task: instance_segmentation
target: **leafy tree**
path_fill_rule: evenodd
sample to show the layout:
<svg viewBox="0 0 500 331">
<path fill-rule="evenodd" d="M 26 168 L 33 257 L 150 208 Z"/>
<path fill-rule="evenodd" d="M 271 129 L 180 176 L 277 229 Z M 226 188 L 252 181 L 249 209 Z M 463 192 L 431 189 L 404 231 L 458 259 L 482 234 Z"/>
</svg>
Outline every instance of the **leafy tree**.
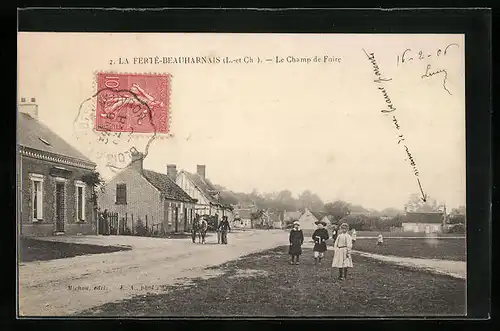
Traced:
<svg viewBox="0 0 500 331">
<path fill-rule="evenodd" d="M 275 201 L 276 209 L 281 210 L 294 210 L 298 209 L 297 206 L 297 202 L 294 198 L 291 191 L 287 190 L 282 190 L 276 194 Z"/>
<path fill-rule="evenodd" d="M 341 221 L 346 223 L 348 224 L 350 229 L 356 229 L 357 231 L 362 230 L 367 226 L 369 227 L 370 226 L 370 222 L 368 220 L 368 216 L 359 214 L 356 215 L 348 214 L 341 219 Z"/>
<path fill-rule="evenodd" d="M 334 222 L 337 223 L 343 218 L 351 213 L 350 204 L 346 202 L 341 200 L 337 200 L 337 201 L 330 203 L 325 204 L 323 209 L 326 214 L 333 216 Z"/>
<path fill-rule="evenodd" d="M 439 210 L 439 208 L 435 199 L 428 196 L 425 202 L 422 200 L 420 195 L 418 194 L 412 194 L 409 198 L 407 203 L 405 204 L 405 208 L 406 206 L 408 212 L 434 212 Z"/>
<path fill-rule="evenodd" d="M 462 205 L 457 208 L 452 209 L 447 222 L 449 224 L 465 224 L 466 222 L 466 207 Z"/>
<path fill-rule="evenodd" d="M 456 208 L 453 208 L 451 212 L 451 215 L 466 215 L 466 207 L 463 205 L 461 205 Z"/>
<path fill-rule="evenodd" d="M 261 219 L 264 215 L 264 211 L 262 209 L 258 209 L 256 212 L 252 212 L 250 215 L 250 216 L 252 220 L 256 220 Z"/>
<path fill-rule="evenodd" d="M 395 208 L 384 208 L 380 213 L 381 216 L 394 217 L 398 216 L 399 215 L 403 214 L 403 211 L 399 210 Z"/>
<path fill-rule="evenodd" d="M 358 205 L 350 205 L 350 209 L 349 207 L 351 213 L 364 214 L 370 214 L 371 212 L 363 207 L 364 206 Z"/>
<path fill-rule="evenodd" d="M 298 200 L 298 207 L 301 209 L 309 208 L 307 209 L 314 211 L 322 210 L 324 206 L 324 204 L 317 194 L 312 193 L 310 190 L 305 190 L 299 195 Z"/>
<path fill-rule="evenodd" d="M 98 207 L 98 197 L 97 192 L 99 191 L 104 192 L 104 186 L 105 182 L 103 178 L 101 176 L 99 172 L 95 171 L 89 173 L 87 173 L 82 176 L 81 180 L 85 183 L 91 187 L 91 201 L 93 202 L 93 206 L 96 211 Z"/>
</svg>

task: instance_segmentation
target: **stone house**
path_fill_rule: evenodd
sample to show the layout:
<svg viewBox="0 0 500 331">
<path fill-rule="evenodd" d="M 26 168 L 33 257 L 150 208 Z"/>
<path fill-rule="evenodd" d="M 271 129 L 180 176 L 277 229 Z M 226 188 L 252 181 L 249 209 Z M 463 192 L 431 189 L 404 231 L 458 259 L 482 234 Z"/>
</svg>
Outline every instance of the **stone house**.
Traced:
<svg viewBox="0 0 500 331">
<path fill-rule="evenodd" d="M 84 182 L 82 177 L 95 171 L 96 164 L 90 160 L 44 124 L 38 120 L 38 107 L 34 98 L 29 102 L 22 98 L 18 108 L 17 133 L 18 207 L 19 233 L 24 236 L 48 236 L 56 234 L 96 234 L 96 227 L 93 215 L 92 188 Z"/>
<path fill-rule="evenodd" d="M 197 165 L 197 173 L 192 173 L 182 170 L 177 174 L 176 165 L 169 165 L 172 173 L 176 173 L 176 181 L 177 185 L 193 198 L 197 200 L 195 208 L 198 215 L 205 215 L 216 216 L 218 222 L 225 216 L 227 216 L 230 223 L 232 223 L 234 219 L 233 209 L 232 205 L 224 201 L 224 199 L 220 197 L 220 192 L 210 180 L 206 176 L 206 165 Z"/>
<path fill-rule="evenodd" d="M 252 228 L 252 219 L 251 215 L 253 211 L 252 209 L 248 208 L 244 208 L 240 209 L 235 209 L 234 212 L 234 217 L 233 226 L 236 228 Z"/>
<path fill-rule="evenodd" d="M 268 211 L 267 213 L 270 219 L 270 222 L 273 228 L 277 229 L 281 229 L 285 228 L 284 217 L 284 211 L 278 211 L 274 210 L 272 211 Z"/>
<path fill-rule="evenodd" d="M 144 154 L 137 153 L 132 156 L 132 163 L 105 184 L 104 192 L 99 193 L 99 204 L 101 210 L 118 213 L 119 220 L 125 218 L 127 226 L 131 231 L 136 227 L 139 220 L 150 229 L 156 230 L 162 233 L 183 232 L 190 231 L 195 214 L 195 205 L 197 200 L 191 197 L 175 183 L 175 175 L 167 166 L 167 175 L 143 168 Z"/>
<path fill-rule="evenodd" d="M 402 226 L 403 232 L 417 232 L 434 233 L 438 233 L 443 232 L 443 227 L 445 224 L 445 217 L 443 212 L 406 212 Z"/>
</svg>

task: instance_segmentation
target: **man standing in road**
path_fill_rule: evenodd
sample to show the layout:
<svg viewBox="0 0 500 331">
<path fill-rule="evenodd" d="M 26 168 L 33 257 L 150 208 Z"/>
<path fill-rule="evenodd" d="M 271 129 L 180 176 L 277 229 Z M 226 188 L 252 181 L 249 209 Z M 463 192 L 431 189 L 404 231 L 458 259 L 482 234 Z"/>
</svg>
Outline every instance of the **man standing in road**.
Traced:
<svg viewBox="0 0 500 331">
<path fill-rule="evenodd" d="M 230 225 L 228 221 L 228 217 L 224 215 L 223 219 L 219 225 L 218 230 L 220 232 L 221 236 L 221 244 L 226 244 L 228 243 L 227 238 L 227 232 L 231 230 Z"/>
</svg>

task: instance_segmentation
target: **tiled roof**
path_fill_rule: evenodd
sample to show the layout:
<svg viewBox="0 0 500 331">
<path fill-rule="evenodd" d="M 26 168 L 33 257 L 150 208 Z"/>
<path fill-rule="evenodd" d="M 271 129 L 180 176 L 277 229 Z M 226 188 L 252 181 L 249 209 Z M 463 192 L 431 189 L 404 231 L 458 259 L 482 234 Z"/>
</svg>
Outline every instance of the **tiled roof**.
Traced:
<svg viewBox="0 0 500 331">
<path fill-rule="evenodd" d="M 38 150 L 72 158 L 94 164 L 92 161 L 45 125 L 36 119 L 25 113 L 19 112 L 18 115 L 18 125 L 17 129 L 18 135 L 18 144 L 22 146 Z"/>
<path fill-rule="evenodd" d="M 405 222 L 412 223 L 442 223 L 443 221 L 443 214 L 440 212 L 406 212 Z"/>
<path fill-rule="evenodd" d="M 202 192 L 207 199 L 212 203 L 221 205 L 225 207 L 231 208 L 231 205 L 225 201 L 224 201 L 222 197 L 217 198 L 216 196 L 219 192 L 213 184 L 208 178 L 203 178 L 197 174 L 190 173 L 186 171 L 184 171 L 187 176 Z"/>
<path fill-rule="evenodd" d="M 316 212 L 311 211 L 311 215 L 312 213 L 313 215 L 317 220 L 321 220 L 325 215 L 326 217 L 326 214 L 322 212 L 320 212 L 314 211 Z"/>
<path fill-rule="evenodd" d="M 191 198 L 190 196 L 175 183 L 165 174 L 160 173 L 149 170 L 143 170 L 143 174 L 146 179 L 154 186 L 164 194 L 167 199 L 185 202 L 195 202 L 196 200 Z"/>
<path fill-rule="evenodd" d="M 324 218 L 326 216 L 329 221 L 332 222 L 336 219 L 332 216 L 334 215 L 325 215 Z"/>
</svg>

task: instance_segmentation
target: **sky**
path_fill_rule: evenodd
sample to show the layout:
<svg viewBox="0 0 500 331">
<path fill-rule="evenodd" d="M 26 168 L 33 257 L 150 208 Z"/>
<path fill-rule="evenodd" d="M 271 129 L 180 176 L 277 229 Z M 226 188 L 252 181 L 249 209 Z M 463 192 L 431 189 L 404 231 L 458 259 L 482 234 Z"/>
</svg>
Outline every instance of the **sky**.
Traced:
<svg viewBox="0 0 500 331">
<path fill-rule="evenodd" d="M 171 136 L 161 136 L 151 143 L 144 164 L 145 168 L 166 173 L 166 164 L 176 164 L 178 169 L 196 172 L 196 164 L 205 164 L 207 176 L 215 183 L 238 192 L 270 192 L 289 189 L 296 195 L 309 188 L 326 202 L 340 199 L 369 208 L 403 207 L 411 193 L 421 192 L 403 143 L 398 144 L 398 135 L 402 134 L 415 163 L 422 191 L 451 208 L 465 204 L 465 122 L 464 35 L 457 35 L 233 34 L 18 33 L 18 97 L 36 98 L 39 109 L 39 119 L 98 164 L 98 170 L 107 178 L 114 176 L 100 155 L 118 150 L 75 133 L 74 123 L 81 105 L 92 108 L 96 71 L 112 71 L 122 73 L 167 73 L 171 75 L 170 109 L 171 113 Z M 199 64 L 132 64 L 135 57 L 217 56 L 221 58 L 259 57 L 263 63 Z M 396 111 L 386 114 L 380 112 L 388 106 L 380 89 L 383 85 Z M 149 136 L 143 135 L 128 143 L 143 150 Z M 376 76 L 372 63 L 362 50 L 373 54 L 381 76 Z M 287 56 L 312 59 L 310 63 L 287 62 Z M 312 62 L 315 56 L 341 59 L 336 62 Z M 396 116 L 400 130 L 395 129 L 392 115 Z M 392 80 L 382 83 L 373 82 L 380 77 Z M 129 64 L 118 64 L 118 58 L 128 59 Z M 448 44 L 457 44 L 448 48 L 445 56 L 444 51 Z M 285 61 L 277 64 L 276 57 Z"/>
</svg>

